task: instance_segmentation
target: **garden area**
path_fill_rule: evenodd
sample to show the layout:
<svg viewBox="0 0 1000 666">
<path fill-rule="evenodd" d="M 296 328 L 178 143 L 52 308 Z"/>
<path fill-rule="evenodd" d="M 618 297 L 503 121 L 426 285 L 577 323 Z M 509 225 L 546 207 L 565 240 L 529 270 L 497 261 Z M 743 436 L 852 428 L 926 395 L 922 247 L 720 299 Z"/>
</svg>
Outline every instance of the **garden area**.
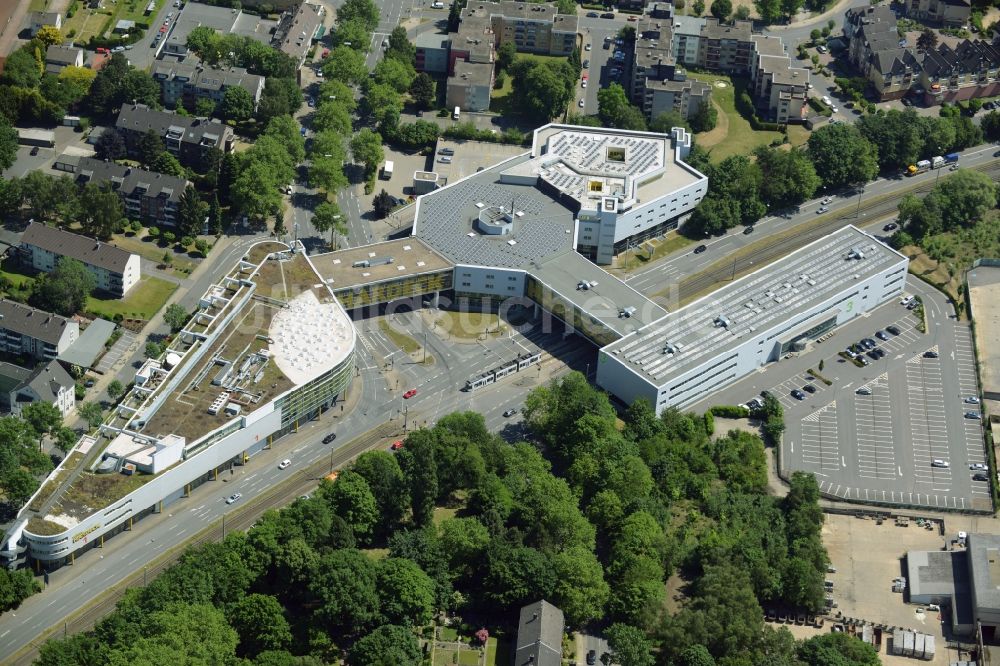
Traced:
<svg viewBox="0 0 1000 666">
<path fill-rule="evenodd" d="M 719 162 L 732 155 L 748 155 L 758 147 L 782 141 L 784 137 L 781 131 L 754 130 L 749 119 L 739 112 L 736 101 L 737 97 L 746 90 L 747 81 L 742 79 L 733 79 L 729 76 L 699 72 L 689 72 L 690 78 L 709 83 L 713 86 L 712 103 L 719 112 L 717 126 L 710 131 L 698 134 L 695 139 L 699 145 L 710 151 L 712 162 Z M 805 128 L 797 126 L 789 126 L 787 131 L 790 144 L 794 147 L 805 144 L 809 134 Z"/>
<path fill-rule="evenodd" d="M 147 15 L 145 11 L 149 0 L 104 0 L 99 9 L 90 9 L 88 4 L 79 0 L 72 0 L 62 27 L 62 33 L 79 45 L 85 44 L 92 38 L 110 38 L 115 24 L 120 20 L 131 20 L 137 24 L 137 30 L 128 41 L 133 42 L 142 35 L 149 22 L 161 8 L 165 0 L 156 0 L 156 10 Z"/>
<path fill-rule="evenodd" d="M 461 630 L 451 627 L 433 627 L 434 639 L 428 641 L 429 645 L 430 663 L 435 666 L 506 666 L 511 660 L 509 645 L 505 642 L 500 642 L 483 630 L 472 632 L 465 626 Z"/>
<path fill-rule="evenodd" d="M 162 308 L 171 295 L 177 288 L 177 284 L 149 275 L 144 275 L 122 300 L 111 296 L 106 297 L 88 296 L 86 310 L 109 320 L 113 320 L 119 315 L 123 318 L 149 320 Z"/>
</svg>

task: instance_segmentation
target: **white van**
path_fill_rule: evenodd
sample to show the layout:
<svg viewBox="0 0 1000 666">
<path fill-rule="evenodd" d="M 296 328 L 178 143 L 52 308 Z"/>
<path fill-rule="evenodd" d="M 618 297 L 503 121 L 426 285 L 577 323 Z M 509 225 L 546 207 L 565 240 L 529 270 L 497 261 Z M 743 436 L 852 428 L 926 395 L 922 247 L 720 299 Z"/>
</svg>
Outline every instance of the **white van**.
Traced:
<svg viewBox="0 0 1000 666">
<path fill-rule="evenodd" d="M 460 106 L 455 106 L 453 114 L 453 119 L 457 121 L 460 117 Z"/>
</svg>

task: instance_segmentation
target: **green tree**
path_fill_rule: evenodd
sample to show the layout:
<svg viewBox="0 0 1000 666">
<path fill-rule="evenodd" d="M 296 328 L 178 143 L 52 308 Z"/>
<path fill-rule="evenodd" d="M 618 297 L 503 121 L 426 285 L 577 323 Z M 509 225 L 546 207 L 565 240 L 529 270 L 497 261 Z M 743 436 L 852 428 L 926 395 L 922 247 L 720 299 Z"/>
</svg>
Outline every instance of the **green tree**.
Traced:
<svg viewBox="0 0 1000 666">
<path fill-rule="evenodd" d="M 279 181 L 272 165 L 259 161 L 252 161 L 241 172 L 232 186 L 230 196 L 233 205 L 244 214 L 261 221 L 269 214 L 280 207 L 282 199 L 279 189 Z"/>
<path fill-rule="evenodd" d="M 254 655 L 266 650 L 280 650 L 289 647 L 293 641 L 289 623 L 284 614 L 284 610 L 280 603 L 272 596 L 260 594 L 251 594 L 239 600 L 228 614 L 230 622 L 240 637 L 239 651 L 245 655 Z"/>
<path fill-rule="evenodd" d="M 367 76 L 364 52 L 343 45 L 334 48 L 329 55 L 323 62 L 322 69 L 324 77 L 348 83 L 360 84 Z"/>
<path fill-rule="evenodd" d="M 903 112 L 892 110 L 879 114 L 866 114 L 855 123 L 861 135 L 877 148 L 879 165 L 883 169 L 902 169 L 918 160 L 925 140 L 921 133 L 922 124 L 913 108 Z"/>
<path fill-rule="evenodd" d="M 221 114 L 225 119 L 238 122 L 242 122 L 248 120 L 253 116 L 254 110 L 254 101 L 252 95 L 244 88 L 240 86 L 228 86 L 224 94 L 220 107 Z"/>
<path fill-rule="evenodd" d="M 62 426 L 63 418 L 59 410 L 54 404 L 42 401 L 29 403 L 21 409 L 21 416 L 32 428 L 39 440 L 47 434 L 53 433 Z"/>
<path fill-rule="evenodd" d="M 373 198 L 373 211 L 376 219 L 385 219 L 395 206 L 395 201 L 387 191 L 383 189 Z"/>
<path fill-rule="evenodd" d="M 705 0 L 695 0 L 692 5 L 692 9 L 695 16 L 700 16 L 704 13 L 705 7 Z"/>
<path fill-rule="evenodd" d="M 181 165 L 178 159 L 172 153 L 163 150 L 148 166 L 149 170 L 154 172 L 161 173 L 181 178 L 185 177 L 186 171 Z"/>
<path fill-rule="evenodd" d="M 101 240 L 109 240 L 113 234 L 122 231 L 125 221 L 124 205 L 121 199 L 111 188 L 110 183 L 103 183 L 99 185 L 94 183 L 87 183 L 79 192 L 79 205 L 76 209 L 75 220 L 82 228 L 85 233 Z"/>
<path fill-rule="evenodd" d="M 173 303 L 166 308 L 163 316 L 165 321 L 170 327 L 173 332 L 180 330 L 186 322 L 189 316 L 188 312 L 184 307 L 177 303 Z"/>
<path fill-rule="evenodd" d="M 204 202 L 196 189 L 193 185 L 188 184 L 181 195 L 179 203 L 177 216 L 178 228 L 183 235 L 195 235 L 201 232 L 206 215 L 208 206 Z"/>
<path fill-rule="evenodd" d="M 679 666 L 716 666 L 716 662 L 714 658 L 705 646 L 700 645 L 692 645 L 681 652 L 677 662 Z"/>
<path fill-rule="evenodd" d="M 409 505 L 409 497 L 405 479 L 395 455 L 386 451 L 369 451 L 359 456 L 352 468 L 353 471 L 363 477 L 368 484 L 376 501 L 380 523 L 388 531 L 395 527 L 402 518 Z"/>
<path fill-rule="evenodd" d="M 337 204 L 333 202 L 324 201 L 317 206 L 314 210 L 311 222 L 314 228 L 321 233 L 329 231 L 331 235 L 330 244 L 335 250 L 338 244 L 334 239 L 334 234 L 345 235 L 348 231 L 347 225 Z"/>
<path fill-rule="evenodd" d="M 157 358 L 163 353 L 163 349 L 157 342 L 153 341 L 147 341 L 144 348 L 144 353 L 147 358 Z"/>
<path fill-rule="evenodd" d="M 646 130 L 645 119 L 640 111 L 629 102 L 621 85 L 614 83 L 598 92 L 598 100 L 599 110 L 598 114 L 605 126 L 633 130 Z"/>
<path fill-rule="evenodd" d="M 436 100 L 436 84 L 433 78 L 423 71 L 415 76 L 410 86 L 409 92 L 414 103 L 421 109 L 426 110 L 432 108 Z"/>
<path fill-rule="evenodd" d="M 416 73 L 412 64 L 405 61 L 393 58 L 384 58 L 378 62 L 373 72 L 372 80 L 376 83 L 390 86 L 399 93 L 407 92 L 415 79 Z"/>
<path fill-rule="evenodd" d="M 438 491 L 437 466 L 435 460 L 435 451 L 432 436 L 427 430 L 417 430 L 408 436 L 400 457 L 400 464 L 410 484 L 409 491 L 411 502 L 413 524 L 421 528 L 430 524 Z"/>
<path fill-rule="evenodd" d="M 604 616 L 605 607 L 610 595 L 609 585 L 605 582 L 603 569 L 592 550 L 581 546 L 575 546 L 552 555 L 551 564 L 556 579 L 552 595 L 553 602 L 562 609 L 569 624 L 573 626 L 580 626 Z"/>
<path fill-rule="evenodd" d="M 66 427 L 60 427 L 55 433 L 55 446 L 65 454 L 69 452 L 75 444 L 77 440 L 77 435 L 75 431 Z"/>
<path fill-rule="evenodd" d="M 31 571 L 27 569 L 11 570 L 5 568 L 0 571 L 0 612 L 19 607 L 22 601 L 33 594 L 41 591 L 41 585 L 35 578 Z M 26 498 L 17 503 L 23 503 Z"/>
<path fill-rule="evenodd" d="M 997 206 L 997 187 L 990 177 L 979 171 L 963 169 L 939 181 L 925 199 L 931 199 L 931 205 L 942 211 L 942 221 L 946 231 L 958 226 L 970 227 L 984 216 L 987 211 Z"/>
<path fill-rule="evenodd" d="M 422 655 L 415 635 L 408 627 L 394 625 L 383 625 L 358 640 L 351 649 L 348 661 L 353 666 L 385 666 L 389 664 L 396 666 L 418 666 L 421 662 Z"/>
<path fill-rule="evenodd" d="M 343 168 L 346 158 L 346 152 L 343 139 L 336 131 L 322 131 L 314 137 L 311 147 L 311 164 L 309 170 L 309 181 L 312 186 L 324 189 L 329 193 L 335 193 L 348 185 L 348 181 Z"/>
<path fill-rule="evenodd" d="M 564 112 L 574 93 L 576 78 L 567 65 L 548 62 L 517 60 L 514 69 L 514 93 L 529 116 L 541 121 L 546 121 Z"/>
<path fill-rule="evenodd" d="M 162 139 L 154 130 L 150 129 L 140 137 L 135 147 L 138 159 L 141 165 L 147 167 L 153 163 L 164 151 L 164 145 Z"/>
<path fill-rule="evenodd" d="M 102 133 L 95 146 L 95 150 L 98 158 L 110 160 L 114 161 L 125 156 L 127 151 L 125 140 L 120 133 L 114 128 L 106 128 Z"/>
<path fill-rule="evenodd" d="M 696 132 L 705 132 L 713 130 L 717 122 L 718 112 L 707 99 L 700 104 L 695 114 L 691 117 L 690 122 L 692 130 Z"/>
<path fill-rule="evenodd" d="M 917 39 L 916 43 L 918 50 L 927 51 L 933 50 L 937 46 L 938 38 L 936 31 L 929 27 L 925 27 Z"/>
<path fill-rule="evenodd" d="M 35 57 L 28 48 L 20 48 L 11 53 L 6 60 L 2 76 L 0 76 L 0 81 L 9 85 L 24 88 L 37 88 L 41 79 L 41 70 Z"/>
<path fill-rule="evenodd" d="M 731 0 L 713 0 L 710 10 L 711 15 L 721 20 L 726 20 L 732 12 L 732 5 Z"/>
<path fill-rule="evenodd" d="M 314 614 L 316 621 L 331 632 L 363 632 L 371 629 L 379 617 L 380 600 L 376 579 L 376 563 L 358 551 L 351 549 L 340 549 L 328 552 L 322 556 L 313 577 L 307 584 L 310 594 L 319 602 Z"/>
<path fill-rule="evenodd" d="M 200 117 L 212 117 L 216 112 L 216 104 L 212 99 L 203 97 L 196 98 L 194 109 L 194 115 Z"/>
<path fill-rule="evenodd" d="M 873 179 L 878 171 L 878 152 L 875 146 L 866 139 L 856 127 L 844 124 L 822 126 L 810 135 L 808 142 L 808 153 L 817 173 L 826 187 L 834 189 L 847 185 L 865 183 Z"/>
<path fill-rule="evenodd" d="M 95 285 L 94 278 L 82 263 L 76 260 L 64 257 L 57 262 L 55 271 L 37 277 L 30 300 L 39 308 L 55 312 L 64 316 L 69 316 L 84 310 L 87 298 L 93 290 Z"/>
<path fill-rule="evenodd" d="M 0 170 L 5 170 L 11 167 L 15 163 L 18 144 L 18 137 L 17 133 L 10 124 L 6 118 L 0 113 Z"/>
<path fill-rule="evenodd" d="M 444 519 L 439 526 L 441 549 L 447 559 L 448 569 L 459 578 L 469 576 L 481 566 L 490 538 L 488 530 L 477 518 L 470 517 Z"/>
<path fill-rule="evenodd" d="M 321 486 L 320 494 L 334 514 L 342 517 L 351 528 L 356 539 L 360 542 L 365 542 L 371 535 L 378 520 L 377 503 L 366 480 L 360 475 L 348 469 L 342 473 L 334 483 Z"/>
<path fill-rule="evenodd" d="M 411 626 L 427 624 L 431 619 L 434 608 L 434 584 L 430 577 L 415 563 L 408 559 L 390 557 L 379 562 L 377 568 L 377 582 L 381 600 L 381 612 L 389 623 Z"/>
<path fill-rule="evenodd" d="M 497 69 L 500 72 L 508 72 L 514 63 L 516 58 L 516 44 L 512 41 L 503 41 L 497 51 L 496 57 Z"/>
<path fill-rule="evenodd" d="M 104 414 L 99 403 L 93 402 L 86 402 L 78 405 L 78 412 L 81 418 L 85 420 L 90 428 L 93 429 L 103 421 Z"/>
<path fill-rule="evenodd" d="M 331 31 L 330 42 L 332 47 L 345 46 L 367 52 L 369 43 L 371 42 L 371 32 L 361 23 L 357 21 L 342 21 Z"/>
<path fill-rule="evenodd" d="M 155 610 L 143 618 L 136 637 L 112 647 L 108 654 L 107 666 L 126 666 L 139 663 L 224 663 L 233 659 L 238 641 L 236 631 L 229 626 L 222 611 L 208 604 L 175 603 L 168 604 L 161 610 Z"/>
<path fill-rule="evenodd" d="M 411 65 L 415 64 L 416 48 L 410 40 L 404 27 L 398 24 L 390 33 L 388 40 L 389 44 L 384 57 L 400 60 Z"/>
<path fill-rule="evenodd" d="M 669 134 L 674 127 L 680 127 L 690 129 L 690 126 L 686 119 L 679 113 L 675 111 L 667 111 L 659 114 L 650 122 L 649 127 L 650 131 Z"/>
<path fill-rule="evenodd" d="M 380 13 L 377 5 L 371 0 L 346 0 L 342 6 L 337 10 L 337 22 L 340 24 L 352 21 L 357 21 L 366 28 L 369 32 L 373 32 L 378 25 Z"/>
<path fill-rule="evenodd" d="M 774 209 L 800 204 L 813 196 L 819 187 L 820 179 L 812 162 L 804 151 L 794 149 L 789 151 L 768 147 L 761 147 L 755 153 L 758 165 L 763 175 L 760 194 L 764 202 Z"/>
<path fill-rule="evenodd" d="M 768 24 L 777 22 L 782 16 L 782 0 L 753 0 L 758 13 L 763 21 Z"/>
<path fill-rule="evenodd" d="M 119 380 L 113 379 L 108 385 L 106 390 L 109 397 L 112 401 L 116 401 L 125 393 L 125 388 Z"/>
<path fill-rule="evenodd" d="M 294 78 L 282 78 L 268 77 L 258 105 L 256 117 L 260 123 L 266 125 L 272 118 L 284 115 L 290 115 L 299 109 L 302 104 L 302 93 Z M 363 54 L 360 61 L 364 61 Z"/>
<path fill-rule="evenodd" d="M 652 655 L 652 644 L 641 629 L 623 623 L 614 623 L 605 632 L 609 645 L 611 661 L 619 666 L 653 666 L 655 660 Z"/>
<path fill-rule="evenodd" d="M 351 139 L 350 146 L 351 152 L 355 161 L 364 165 L 366 173 L 373 174 L 384 159 L 384 153 L 381 136 L 377 133 L 368 128 L 363 128 Z"/>
<path fill-rule="evenodd" d="M 878 654 L 872 645 L 859 641 L 844 633 L 832 633 L 814 636 L 802 642 L 798 650 L 798 656 L 808 666 L 877 666 L 881 663 Z"/>
<path fill-rule="evenodd" d="M 280 116 L 269 120 L 263 136 L 275 138 L 287 152 L 290 159 L 291 164 L 299 164 L 305 157 L 304 139 L 300 132 L 301 128 L 298 122 L 290 116 Z"/>
</svg>

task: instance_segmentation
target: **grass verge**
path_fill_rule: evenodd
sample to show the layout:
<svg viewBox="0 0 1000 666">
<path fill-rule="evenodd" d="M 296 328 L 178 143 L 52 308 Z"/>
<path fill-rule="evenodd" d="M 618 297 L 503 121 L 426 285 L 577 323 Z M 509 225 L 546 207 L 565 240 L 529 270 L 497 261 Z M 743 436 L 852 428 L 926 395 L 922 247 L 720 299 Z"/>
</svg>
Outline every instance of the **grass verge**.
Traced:
<svg viewBox="0 0 1000 666">
<path fill-rule="evenodd" d="M 380 319 L 379 324 L 381 329 L 394 344 L 408 354 L 413 354 L 422 348 L 413 338 L 398 331 L 385 319 Z"/>
<path fill-rule="evenodd" d="M 175 271 L 189 273 L 196 267 L 196 262 L 192 261 L 185 252 L 179 252 L 169 247 L 160 247 L 158 243 L 141 240 L 139 235 L 133 235 L 117 234 L 113 240 L 113 244 L 130 252 L 138 254 L 142 257 L 158 265 L 162 262 L 164 252 L 170 252 L 172 259 L 172 265 Z M 140 234 L 145 234 L 143 230 Z"/>
<path fill-rule="evenodd" d="M 648 243 L 653 246 L 652 256 L 646 256 L 645 252 L 640 252 L 639 248 L 631 249 L 616 256 L 615 268 L 626 273 L 637 271 L 677 251 L 685 248 L 695 243 L 693 239 L 688 238 L 675 231 L 671 231 L 662 239 L 652 239 L 643 243 L 643 247 Z"/>
<path fill-rule="evenodd" d="M 178 285 L 156 277 L 147 275 L 141 278 L 140 282 L 131 289 L 124 299 L 118 299 L 113 297 L 101 298 L 90 296 L 87 300 L 86 310 L 110 319 L 120 314 L 123 318 L 131 318 L 149 320 L 158 312 L 176 289 Z"/>
<path fill-rule="evenodd" d="M 474 312 L 457 312 L 445 310 L 440 310 L 434 313 L 436 325 L 448 332 L 451 336 L 468 340 L 475 340 L 486 334 L 497 335 L 503 334 L 506 329 L 497 314 Z"/>
</svg>

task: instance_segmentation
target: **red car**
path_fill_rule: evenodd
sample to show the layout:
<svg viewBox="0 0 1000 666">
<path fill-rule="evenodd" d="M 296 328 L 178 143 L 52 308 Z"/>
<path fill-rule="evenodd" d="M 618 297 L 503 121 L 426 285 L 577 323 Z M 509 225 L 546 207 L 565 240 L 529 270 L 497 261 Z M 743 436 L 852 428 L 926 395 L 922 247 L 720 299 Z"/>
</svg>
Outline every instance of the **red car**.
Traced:
<svg viewBox="0 0 1000 666">
<path fill-rule="evenodd" d="M 404 444 L 402 440 L 397 440 L 393 442 L 391 446 L 391 450 L 398 450 L 402 448 Z"/>
<path fill-rule="evenodd" d="M 417 390 L 415 389 L 411 389 L 406 392 L 403 394 L 404 399 L 409 399 L 416 395 L 417 394 Z"/>
</svg>

